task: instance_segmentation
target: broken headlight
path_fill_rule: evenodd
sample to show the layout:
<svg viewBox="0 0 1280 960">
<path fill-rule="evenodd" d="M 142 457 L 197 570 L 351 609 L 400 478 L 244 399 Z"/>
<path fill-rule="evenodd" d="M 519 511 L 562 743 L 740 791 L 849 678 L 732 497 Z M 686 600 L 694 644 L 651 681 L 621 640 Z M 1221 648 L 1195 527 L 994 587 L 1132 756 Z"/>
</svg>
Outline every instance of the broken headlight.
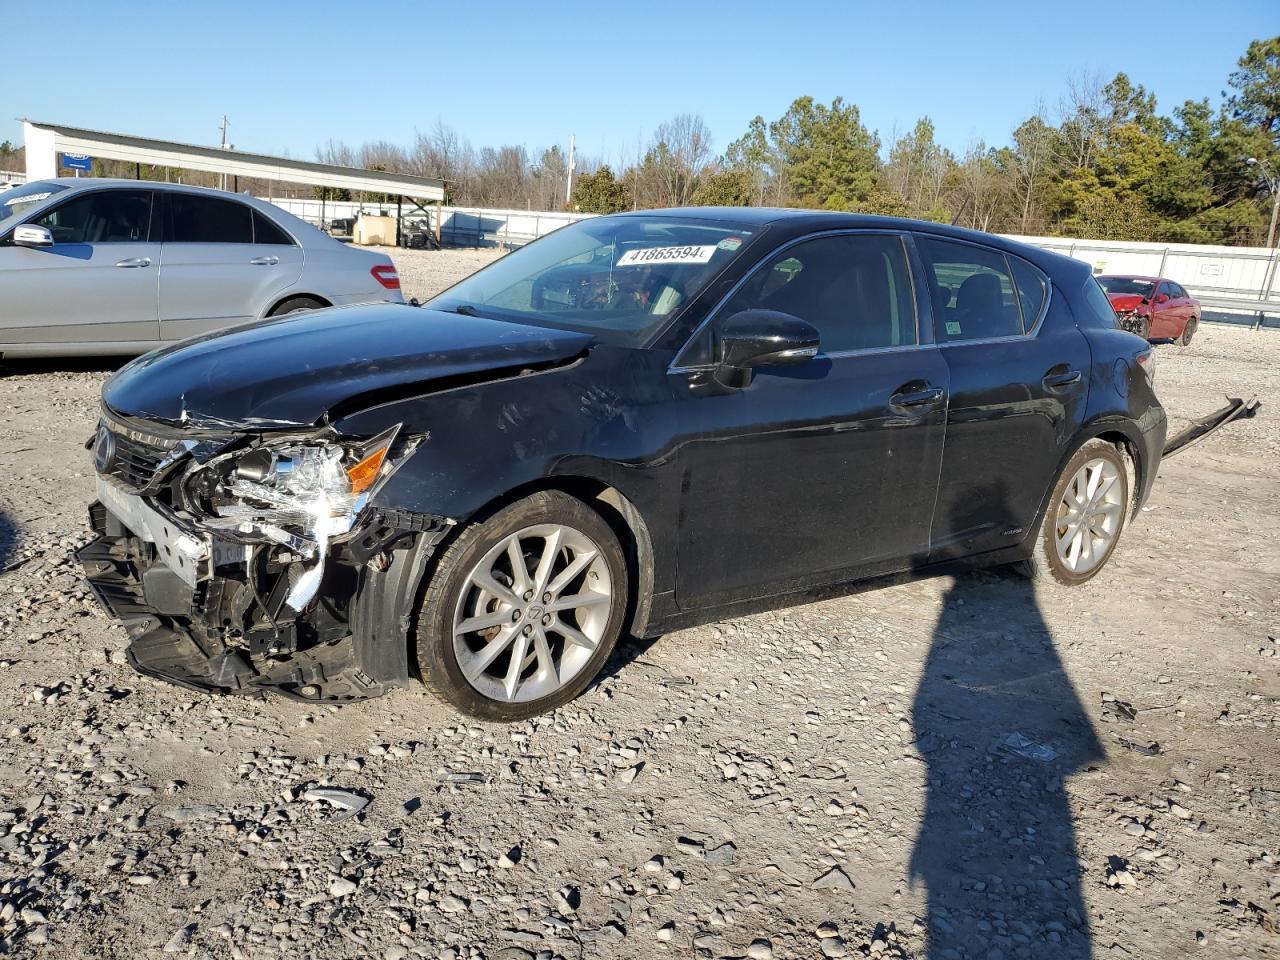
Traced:
<svg viewBox="0 0 1280 960">
<path fill-rule="evenodd" d="M 245 451 L 235 452 L 207 465 L 213 473 L 191 478 L 204 483 L 202 526 L 228 539 L 247 544 L 264 543 L 281 545 L 311 565 L 292 590 L 288 602 L 298 610 L 308 601 L 319 581 L 330 541 L 349 532 L 372 495 L 417 444 L 395 446 L 400 424 L 361 444 L 321 438 L 269 441 Z"/>
<path fill-rule="evenodd" d="M 305 558 L 311 556 L 318 546 L 349 531 L 372 493 L 390 472 L 389 455 L 399 430 L 398 425 L 361 445 L 344 444 L 336 440 L 293 440 L 265 444 L 231 456 L 218 472 L 222 477 L 211 499 L 212 516 L 205 518 L 205 527 L 247 534 L 256 533 L 294 549 Z"/>
</svg>

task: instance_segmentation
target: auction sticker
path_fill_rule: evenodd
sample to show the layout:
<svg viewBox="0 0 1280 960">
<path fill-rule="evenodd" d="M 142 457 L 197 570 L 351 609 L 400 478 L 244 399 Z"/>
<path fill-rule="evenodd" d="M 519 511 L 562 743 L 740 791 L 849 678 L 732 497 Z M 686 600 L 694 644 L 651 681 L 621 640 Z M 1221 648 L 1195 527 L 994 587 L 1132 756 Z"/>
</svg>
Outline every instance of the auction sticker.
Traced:
<svg viewBox="0 0 1280 960">
<path fill-rule="evenodd" d="M 709 262 L 716 250 L 716 245 L 692 245 L 690 246 L 672 246 L 629 250 L 622 255 L 614 265 L 618 267 L 643 265 L 661 263 L 683 263 L 700 264 Z"/>
</svg>

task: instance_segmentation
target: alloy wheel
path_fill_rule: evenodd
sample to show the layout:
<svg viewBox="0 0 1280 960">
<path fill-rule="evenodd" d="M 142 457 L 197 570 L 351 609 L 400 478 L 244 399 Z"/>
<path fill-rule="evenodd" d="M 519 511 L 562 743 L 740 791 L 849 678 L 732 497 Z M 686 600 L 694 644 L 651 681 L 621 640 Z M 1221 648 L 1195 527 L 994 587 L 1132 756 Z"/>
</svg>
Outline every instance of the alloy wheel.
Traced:
<svg viewBox="0 0 1280 960">
<path fill-rule="evenodd" d="M 508 702 L 521 702 L 547 697 L 573 679 L 588 663 L 604 635 L 615 600 L 609 567 L 599 546 L 583 532 L 562 524 L 539 524 L 509 534 L 492 547 L 467 574 L 453 618 L 453 647 L 458 666 L 468 683 L 487 698 Z"/>
<path fill-rule="evenodd" d="M 1106 458 L 1094 458 L 1083 464 L 1067 485 L 1057 508 L 1055 542 L 1058 558 L 1071 573 L 1083 574 L 1092 570 L 1106 559 L 1120 532 L 1124 512 L 1123 493 L 1124 488 L 1117 465 Z"/>
</svg>

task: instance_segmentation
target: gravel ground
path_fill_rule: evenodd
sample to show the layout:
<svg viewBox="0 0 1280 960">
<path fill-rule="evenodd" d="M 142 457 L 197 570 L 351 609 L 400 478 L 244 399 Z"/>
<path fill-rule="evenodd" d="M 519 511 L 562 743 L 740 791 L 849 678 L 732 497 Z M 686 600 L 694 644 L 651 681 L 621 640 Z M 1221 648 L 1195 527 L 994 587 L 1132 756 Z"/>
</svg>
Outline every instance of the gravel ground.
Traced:
<svg viewBox="0 0 1280 960">
<path fill-rule="evenodd" d="M 398 250 L 392 247 L 373 247 L 372 249 L 392 257 L 397 265 L 405 299 L 416 297 L 422 302 L 466 276 L 499 258 L 502 254 L 494 249 L 471 249 L 439 251 Z"/>
<path fill-rule="evenodd" d="M 124 633 L 93 604 L 68 553 L 83 540 L 92 475 L 84 445 L 110 361 L 15 362 L 0 368 L 0 459 L 10 479 L 0 496 L 0 954 L 67 957 L 568 958 L 737 957 L 1148 958 L 1280 956 L 1280 538 L 1276 537 L 1280 472 L 1280 335 L 1209 325 L 1189 350 L 1160 349 L 1158 388 L 1175 421 L 1213 410 L 1224 392 L 1257 392 L 1267 407 L 1164 465 L 1154 496 L 1106 571 L 1083 590 L 1037 588 L 995 571 L 901 586 L 697 628 L 620 649 L 600 683 L 556 714 L 512 726 L 468 723 L 415 687 L 367 704 L 322 710 L 282 700 L 212 699 L 137 676 L 123 663 Z M 398 253 L 406 294 L 421 297 L 491 258 L 484 252 Z"/>
</svg>

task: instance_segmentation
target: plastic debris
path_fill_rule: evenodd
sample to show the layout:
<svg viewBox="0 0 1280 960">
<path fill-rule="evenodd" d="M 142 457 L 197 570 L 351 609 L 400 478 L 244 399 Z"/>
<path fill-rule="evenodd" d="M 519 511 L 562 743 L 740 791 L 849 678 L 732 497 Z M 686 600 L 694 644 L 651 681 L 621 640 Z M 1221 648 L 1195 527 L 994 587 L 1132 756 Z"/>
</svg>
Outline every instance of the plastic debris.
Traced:
<svg viewBox="0 0 1280 960">
<path fill-rule="evenodd" d="M 1057 751 L 1048 745 L 1037 743 L 1016 732 L 1004 735 L 989 747 L 989 753 L 1011 758 L 1018 757 L 1033 760 L 1044 763 L 1052 762 L 1057 756 Z"/>
<path fill-rule="evenodd" d="M 1162 752 L 1159 743 L 1153 741 L 1146 745 L 1120 738 L 1119 741 L 1120 745 L 1127 749 L 1138 753 L 1143 756 L 1152 757 L 1157 756 Z"/>
<path fill-rule="evenodd" d="M 329 818 L 328 823 L 338 823 L 357 815 L 369 805 L 370 798 L 351 790 L 322 787 L 311 787 L 304 792 L 303 798 L 309 801 L 323 801 L 339 809 Z"/>
</svg>

